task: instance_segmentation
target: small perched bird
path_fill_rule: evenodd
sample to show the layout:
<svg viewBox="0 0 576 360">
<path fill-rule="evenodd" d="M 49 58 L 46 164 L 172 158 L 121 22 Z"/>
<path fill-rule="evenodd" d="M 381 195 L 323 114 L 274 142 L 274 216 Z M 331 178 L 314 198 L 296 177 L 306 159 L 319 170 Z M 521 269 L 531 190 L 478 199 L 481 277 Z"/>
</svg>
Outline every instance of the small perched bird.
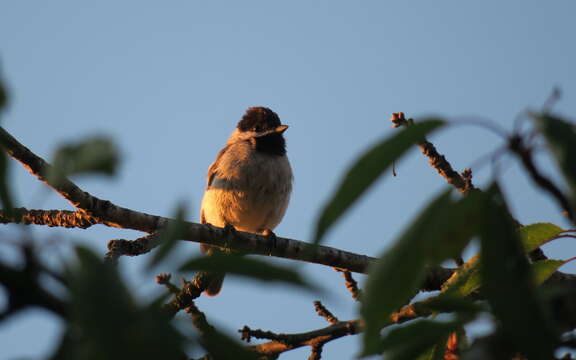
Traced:
<svg viewBox="0 0 576 360">
<path fill-rule="evenodd" d="M 268 108 L 262 107 L 249 107 L 229 138 L 226 145 L 218 154 L 215 161 L 208 169 L 207 184 L 201 207 L 201 222 L 220 227 L 231 225 L 237 230 L 268 235 L 273 235 L 272 231 L 281 221 L 287 208 L 292 188 L 292 170 L 286 154 L 286 145 L 283 133 L 289 127 L 282 124 L 277 114 Z M 208 286 L 205 291 L 207 295 L 214 296 L 219 294 L 225 274 L 211 274 Z M 201 252 L 210 254 L 217 251 L 213 246 L 201 244 Z"/>
</svg>

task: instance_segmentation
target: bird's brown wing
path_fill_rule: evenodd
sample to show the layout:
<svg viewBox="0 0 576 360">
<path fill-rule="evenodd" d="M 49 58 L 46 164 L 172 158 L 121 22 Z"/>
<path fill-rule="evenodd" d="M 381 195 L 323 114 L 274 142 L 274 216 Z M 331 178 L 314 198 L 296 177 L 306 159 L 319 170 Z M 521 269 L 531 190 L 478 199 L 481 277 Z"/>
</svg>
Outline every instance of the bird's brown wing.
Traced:
<svg viewBox="0 0 576 360">
<path fill-rule="evenodd" d="M 219 164 L 224 153 L 228 150 L 231 145 L 229 144 L 222 149 L 218 152 L 216 159 L 210 166 L 208 170 L 207 179 L 207 185 L 206 189 L 210 188 L 214 178 L 217 175 L 218 169 Z"/>
<path fill-rule="evenodd" d="M 213 181 L 218 172 L 218 167 L 220 162 L 223 155 L 228 149 L 231 145 L 227 145 L 218 152 L 216 159 L 210 166 L 208 170 L 207 179 L 207 183 L 206 190 L 210 189 Z M 209 253 L 213 247 L 209 245 L 205 244 L 200 244 L 200 246 L 202 253 Z M 200 221 L 203 225 L 207 223 L 203 209 L 201 209 Z"/>
</svg>

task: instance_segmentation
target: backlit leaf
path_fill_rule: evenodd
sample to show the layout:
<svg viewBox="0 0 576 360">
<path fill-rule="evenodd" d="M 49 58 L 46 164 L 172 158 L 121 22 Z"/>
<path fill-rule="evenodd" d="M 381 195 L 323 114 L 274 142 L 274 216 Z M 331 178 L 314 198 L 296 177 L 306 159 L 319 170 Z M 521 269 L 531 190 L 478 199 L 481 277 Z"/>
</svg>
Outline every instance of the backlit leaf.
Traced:
<svg viewBox="0 0 576 360">
<path fill-rule="evenodd" d="M 546 281 L 548 278 L 562 266 L 567 263 L 572 261 L 576 258 L 571 258 L 567 260 L 559 260 L 549 259 L 541 260 L 531 264 L 534 275 L 534 280 L 537 285 L 539 285 Z"/>
<path fill-rule="evenodd" d="M 551 223 L 535 223 L 525 226 L 521 227 L 519 230 L 520 236 L 526 252 L 530 252 L 536 249 L 554 238 L 564 231 L 563 229 Z"/>
<path fill-rule="evenodd" d="M 480 258 L 478 255 L 473 257 L 457 269 L 454 273 L 442 286 L 442 292 L 446 294 L 455 294 L 461 296 L 467 296 L 479 289 L 481 285 L 480 272 Z"/>
<path fill-rule="evenodd" d="M 441 359 L 444 353 L 445 345 L 449 335 L 453 332 L 457 331 L 462 327 L 463 322 L 459 320 L 448 322 L 441 322 L 426 320 L 418 320 L 409 324 L 393 329 L 386 335 L 381 343 L 381 351 L 384 351 L 385 359 L 398 360 L 429 359 Z"/>
</svg>

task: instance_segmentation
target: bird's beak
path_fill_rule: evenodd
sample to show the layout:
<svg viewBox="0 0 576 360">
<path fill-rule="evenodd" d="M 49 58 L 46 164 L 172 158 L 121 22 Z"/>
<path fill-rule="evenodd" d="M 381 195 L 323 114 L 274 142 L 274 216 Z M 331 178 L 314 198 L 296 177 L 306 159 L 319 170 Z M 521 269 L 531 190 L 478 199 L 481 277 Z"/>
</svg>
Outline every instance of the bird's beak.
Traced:
<svg viewBox="0 0 576 360">
<path fill-rule="evenodd" d="M 289 126 L 287 125 L 281 125 L 271 130 L 268 130 L 257 134 L 253 136 L 255 137 L 262 137 L 273 134 L 277 133 L 281 134 L 288 129 Z"/>
<path fill-rule="evenodd" d="M 274 131 L 281 134 L 289 128 L 289 126 L 287 125 L 281 125 L 277 127 L 276 128 Z"/>
</svg>

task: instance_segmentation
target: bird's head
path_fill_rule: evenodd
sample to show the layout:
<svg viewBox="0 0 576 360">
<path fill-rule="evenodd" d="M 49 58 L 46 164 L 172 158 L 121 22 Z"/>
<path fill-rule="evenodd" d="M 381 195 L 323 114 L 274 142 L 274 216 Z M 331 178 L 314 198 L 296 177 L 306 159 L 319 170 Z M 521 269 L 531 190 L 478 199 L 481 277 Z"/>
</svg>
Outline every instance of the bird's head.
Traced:
<svg viewBox="0 0 576 360">
<path fill-rule="evenodd" d="M 285 155 L 285 140 L 282 134 L 288 129 L 288 125 L 282 125 L 280 119 L 276 113 L 270 109 L 265 107 L 250 107 L 238 123 L 236 128 L 229 141 L 249 141 L 255 146 L 257 150 L 267 153 L 279 155 Z"/>
</svg>

